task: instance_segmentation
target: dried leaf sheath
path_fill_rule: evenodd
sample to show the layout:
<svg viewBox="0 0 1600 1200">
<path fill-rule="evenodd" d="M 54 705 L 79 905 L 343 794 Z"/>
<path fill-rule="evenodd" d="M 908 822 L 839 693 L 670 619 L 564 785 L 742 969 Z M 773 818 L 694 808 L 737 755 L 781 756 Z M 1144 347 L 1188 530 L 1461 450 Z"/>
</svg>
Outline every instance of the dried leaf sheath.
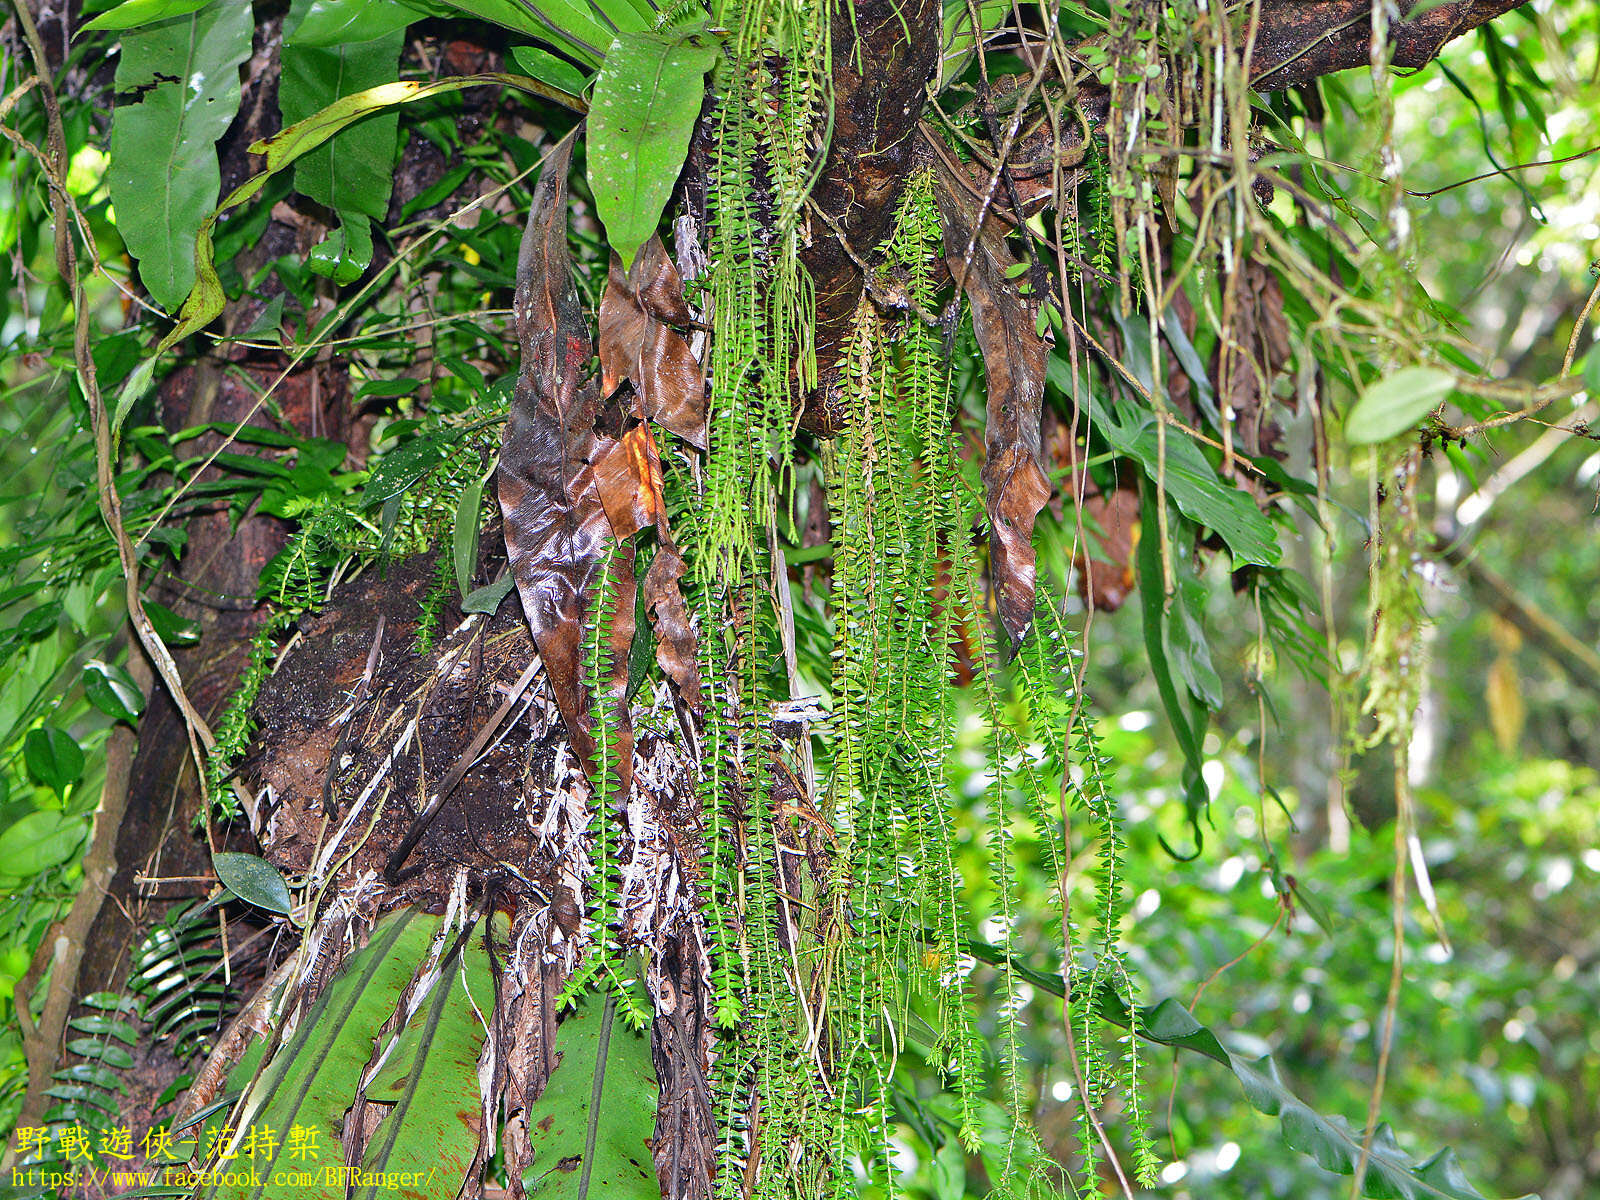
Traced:
<svg viewBox="0 0 1600 1200">
<path fill-rule="evenodd" d="M 567 177 L 575 130 L 550 153 L 535 189 L 519 257 L 514 313 L 522 360 L 505 431 L 498 475 L 498 490 L 511 569 L 531 629 L 575 749 L 588 762 L 595 750 L 582 675 L 582 634 L 589 586 L 605 551 L 608 523 L 589 465 L 597 447 L 593 423 L 601 401 L 597 381 L 583 379 L 593 348 L 572 276 L 567 240 Z"/>
</svg>

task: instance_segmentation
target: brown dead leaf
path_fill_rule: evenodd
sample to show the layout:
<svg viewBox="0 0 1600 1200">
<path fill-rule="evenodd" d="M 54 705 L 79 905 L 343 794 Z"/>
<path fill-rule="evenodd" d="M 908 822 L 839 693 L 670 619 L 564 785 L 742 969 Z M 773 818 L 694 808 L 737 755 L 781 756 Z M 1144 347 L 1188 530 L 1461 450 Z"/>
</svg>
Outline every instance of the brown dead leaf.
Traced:
<svg viewBox="0 0 1600 1200">
<path fill-rule="evenodd" d="M 613 532 L 620 539 L 629 537 L 644 527 L 655 526 L 660 546 L 644 578 L 644 598 L 657 639 L 656 656 L 659 664 L 678 689 L 685 703 L 697 713 L 702 708 L 697 661 L 697 642 L 678 583 L 687 569 L 670 531 L 662 495 L 663 484 L 658 449 L 648 425 L 638 425 L 603 450 L 596 462 L 597 483 Z"/>
<path fill-rule="evenodd" d="M 682 278 L 657 235 L 642 247 L 630 270 L 624 275 L 619 258 L 613 254 L 607 286 L 599 310 L 599 349 L 604 393 L 610 396 L 624 379 L 631 380 L 638 396 L 638 413 L 701 449 L 706 447 L 705 430 L 704 370 L 693 355 L 686 338 L 671 326 L 685 327 L 694 323 L 684 298 Z"/>
<path fill-rule="evenodd" d="M 941 160 L 936 157 L 935 195 L 943 220 L 947 262 L 953 278 L 962 283 L 972 309 L 974 329 L 984 359 L 988 393 L 983 479 L 990 525 L 990 561 L 997 606 L 1003 625 L 1015 645 L 1024 639 L 1032 622 L 1037 562 L 1031 539 L 1036 516 L 1050 497 L 1050 483 L 1039 462 L 1041 410 L 1049 345 L 1036 332 L 1037 302 L 1022 295 L 1017 282 L 1006 276 L 1017 263 L 1005 243 L 1004 226 L 989 218 L 974 241 L 977 203 Z"/>
<path fill-rule="evenodd" d="M 504 435 L 498 475 L 498 491 L 511 570 L 558 705 L 579 758 L 592 767 L 594 746 L 582 668 L 582 633 L 594 571 L 604 555 L 609 526 L 590 463 L 597 449 L 594 423 L 602 399 L 594 381 L 583 378 L 591 356 L 591 340 L 574 283 L 567 242 L 567 176 L 573 139 L 570 134 L 550 155 L 535 190 L 519 257 L 514 312 L 522 360 Z"/>
</svg>

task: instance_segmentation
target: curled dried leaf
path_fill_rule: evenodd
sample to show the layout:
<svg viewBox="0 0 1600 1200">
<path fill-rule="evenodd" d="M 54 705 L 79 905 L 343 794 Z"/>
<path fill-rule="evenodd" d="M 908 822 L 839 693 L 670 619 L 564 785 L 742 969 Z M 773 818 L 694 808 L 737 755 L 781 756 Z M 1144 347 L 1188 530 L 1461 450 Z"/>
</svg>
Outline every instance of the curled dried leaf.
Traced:
<svg viewBox="0 0 1600 1200">
<path fill-rule="evenodd" d="M 1006 246 L 1004 226 L 991 218 L 977 231 L 977 199 L 959 184 L 942 160 L 936 160 L 935 197 L 943 219 L 945 248 L 951 276 L 963 286 L 972 310 L 974 329 L 984 359 L 988 393 L 983 480 L 990 523 L 990 561 L 997 606 L 1003 625 L 1014 644 L 1023 641 L 1032 622 L 1037 561 L 1031 540 L 1035 518 L 1050 497 L 1050 481 L 1040 465 L 1040 422 L 1049 344 L 1036 332 L 1037 302 L 1023 296 L 1017 282 L 1007 276 L 1019 264 Z"/>
<path fill-rule="evenodd" d="M 603 391 L 610 396 L 624 379 L 632 381 L 638 398 L 638 413 L 704 450 L 706 415 L 703 368 L 692 353 L 687 339 L 672 326 L 686 327 L 695 323 L 683 295 L 683 280 L 657 235 L 652 237 L 641 250 L 626 274 L 617 255 L 612 256 L 608 283 L 599 311 L 599 346 Z"/>
<path fill-rule="evenodd" d="M 497 479 L 510 565 L 531 630 L 576 751 L 585 762 L 591 762 L 594 748 L 582 670 L 582 632 L 590 587 L 610 530 L 589 462 L 597 450 L 594 423 L 601 402 L 598 386 L 583 377 L 591 356 L 591 340 L 573 280 L 567 241 L 567 177 L 573 138 L 571 134 L 550 153 L 534 193 L 519 258 L 514 312 L 522 360 L 504 435 Z"/>
</svg>

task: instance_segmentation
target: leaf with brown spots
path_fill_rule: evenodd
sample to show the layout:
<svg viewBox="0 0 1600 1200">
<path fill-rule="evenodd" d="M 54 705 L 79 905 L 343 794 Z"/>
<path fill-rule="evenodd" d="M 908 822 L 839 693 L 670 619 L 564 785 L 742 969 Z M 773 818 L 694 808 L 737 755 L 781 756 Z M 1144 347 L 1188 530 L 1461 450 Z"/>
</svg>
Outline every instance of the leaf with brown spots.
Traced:
<svg viewBox="0 0 1600 1200">
<path fill-rule="evenodd" d="M 1006 274 L 1018 263 L 1006 246 L 1003 225 L 990 218 L 975 238 L 976 202 L 936 157 L 935 196 L 942 217 L 947 262 L 953 278 L 962 284 L 971 307 L 974 329 L 984 359 L 988 393 L 983 480 L 990 523 L 990 561 L 997 606 L 1003 625 L 1015 645 L 1027 635 L 1034 608 L 1036 557 L 1032 544 L 1033 522 L 1050 497 L 1050 482 L 1039 463 L 1041 410 L 1049 346 L 1036 332 L 1037 307 Z"/>
<path fill-rule="evenodd" d="M 610 529 L 589 462 L 596 450 L 594 423 L 601 397 L 595 381 L 583 379 L 591 356 L 591 339 L 573 280 L 567 241 L 567 178 L 574 135 L 569 135 L 550 153 L 535 189 L 519 257 L 514 313 L 522 360 L 504 435 L 498 473 L 498 491 L 510 564 L 528 621 L 574 747 L 583 761 L 592 763 L 591 719 L 582 676 L 582 635 L 588 593 Z"/>
<path fill-rule="evenodd" d="M 612 255 L 607 286 L 599 310 L 599 350 L 604 394 L 611 395 L 624 379 L 631 380 L 638 397 L 638 414 L 704 450 L 706 415 L 703 367 L 693 356 L 686 338 L 671 326 L 687 327 L 695 323 L 683 296 L 683 280 L 658 237 L 653 235 L 640 251 L 628 273 L 623 272 L 619 257 Z"/>
</svg>

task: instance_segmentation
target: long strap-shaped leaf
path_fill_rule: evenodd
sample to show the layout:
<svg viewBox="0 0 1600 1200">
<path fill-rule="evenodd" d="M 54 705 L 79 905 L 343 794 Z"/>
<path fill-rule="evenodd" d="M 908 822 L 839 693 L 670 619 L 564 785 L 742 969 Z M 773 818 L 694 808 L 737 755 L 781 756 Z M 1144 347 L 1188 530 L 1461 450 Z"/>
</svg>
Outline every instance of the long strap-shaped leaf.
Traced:
<svg viewBox="0 0 1600 1200">
<path fill-rule="evenodd" d="M 1226 1049 L 1213 1031 L 1198 1020 L 1176 999 L 1168 998 L 1138 1011 L 1137 1034 L 1149 1042 L 1192 1050 L 1228 1068 L 1239 1081 L 1250 1104 L 1264 1114 L 1278 1117 L 1286 1144 L 1311 1157 L 1324 1169 L 1351 1176 L 1362 1153 L 1362 1134 L 1343 1117 L 1320 1115 L 1286 1087 L 1270 1054 L 1250 1062 Z M 1446 1148 L 1421 1161 L 1414 1161 L 1399 1147 L 1387 1123 L 1377 1128 L 1360 1194 L 1380 1200 L 1488 1200 L 1466 1178 L 1452 1149 Z M 1010 965 L 1022 979 L 1060 998 L 1066 992 L 1060 976 L 1032 968 L 1013 957 Z M 1109 1020 L 1126 1028 L 1132 1024 L 1127 1007 L 1108 985 L 1097 991 L 1094 1005 Z M 1007 961 L 1004 951 L 985 943 L 965 941 L 962 948 L 980 961 L 998 965 Z M 1538 1200 L 1536 1193 L 1517 1200 Z"/>
</svg>

